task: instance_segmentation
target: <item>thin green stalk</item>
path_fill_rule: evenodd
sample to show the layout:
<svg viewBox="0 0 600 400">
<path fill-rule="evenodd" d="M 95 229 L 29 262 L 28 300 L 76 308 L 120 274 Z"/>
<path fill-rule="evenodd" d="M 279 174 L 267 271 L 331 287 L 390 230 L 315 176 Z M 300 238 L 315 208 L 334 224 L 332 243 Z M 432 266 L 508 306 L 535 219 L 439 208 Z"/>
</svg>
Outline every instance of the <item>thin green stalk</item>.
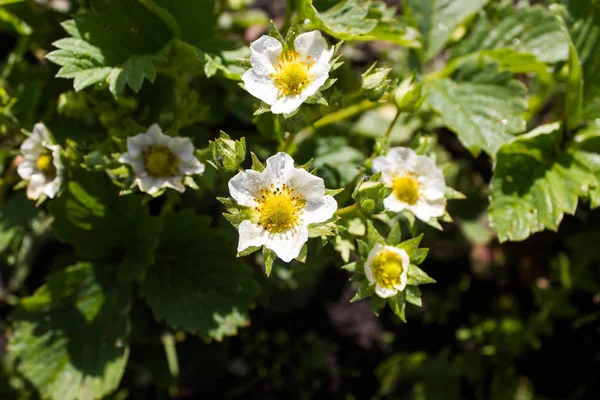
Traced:
<svg viewBox="0 0 600 400">
<path fill-rule="evenodd" d="M 353 204 L 337 210 L 334 214 L 335 215 L 340 216 L 353 212 L 356 208 L 356 204 Z"/>
<path fill-rule="evenodd" d="M 385 140 L 386 139 L 390 139 L 389 138 L 393 129 L 401 114 L 400 109 L 399 111 L 397 108 L 395 117 L 394 117 L 384 135 Z"/>
<path fill-rule="evenodd" d="M 179 376 L 179 365 L 177 352 L 175 342 L 174 336 L 170 333 L 164 333 L 161 337 L 161 339 L 167 360 L 169 371 L 172 378 L 177 379 Z"/>
</svg>

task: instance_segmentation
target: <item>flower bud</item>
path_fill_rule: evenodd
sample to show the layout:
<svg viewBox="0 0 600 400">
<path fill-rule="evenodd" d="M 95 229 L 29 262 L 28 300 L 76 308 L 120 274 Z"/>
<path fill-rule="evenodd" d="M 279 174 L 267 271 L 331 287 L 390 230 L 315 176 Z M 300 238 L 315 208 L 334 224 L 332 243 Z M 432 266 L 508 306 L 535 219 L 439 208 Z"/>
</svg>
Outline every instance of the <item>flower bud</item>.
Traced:
<svg viewBox="0 0 600 400">
<path fill-rule="evenodd" d="M 209 148 L 213 159 L 212 164 L 218 169 L 223 168 L 229 172 L 233 172 L 239 169 L 240 165 L 245 159 L 246 148 L 245 139 L 237 140 L 232 140 L 225 132 L 221 131 L 219 138 L 209 143 Z"/>
<path fill-rule="evenodd" d="M 417 110 L 425 100 L 425 97 L 422 92 L 422 82 L 414 83 L 414 77 L 410 77 L 403 80 L 393 93 L 393 99 L 400 112 L 409 112 Z"/>
</svg>

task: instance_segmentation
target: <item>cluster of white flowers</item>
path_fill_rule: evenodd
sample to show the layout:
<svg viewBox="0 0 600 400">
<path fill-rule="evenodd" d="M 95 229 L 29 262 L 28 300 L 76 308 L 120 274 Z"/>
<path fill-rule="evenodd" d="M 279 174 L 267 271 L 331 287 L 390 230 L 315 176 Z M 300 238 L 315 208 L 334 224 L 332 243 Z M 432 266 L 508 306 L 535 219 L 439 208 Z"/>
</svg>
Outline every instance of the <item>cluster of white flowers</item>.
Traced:
<svg viewBox="0 0 600 400">
<path fill-rule="evenodd" d="M 238 252 L 263 246 L 273 251 L 284 263 L 298 258 L 309 236 L 309 225 L 326 222 L 332 218 L 337 209 L 337 203 L 332 196 L 326 195 L 324 181 L 301 168 L 294 167 L 294 160 L 288 154 L 281 152 L 267 159 L 265 170 L 259 171 L 250 169 L 240 172 L 228 182 L 230 195 L 238 204 L 248 210 L 246 217 L 239 225 Z M 250 45 L 252 67 L 243 76 L 245 87 L 249 93 L 271 106 L 271 112 L 275 114 L 290 114 L 322 88 L 329 76 L 334 49 L 329 47 L 320 32 L 313 31 L 298 35 L 294 41 L 294 49 L 284 50 L 283 44 L 274 37 L 264 35 Z M 409 148 L 395 147 L 384 156 L 376 157 L 372 164 L 373 172 L 381 172 L 381 181 L 392 189 L 391 195 L 383 200 L 385 209 L 394 212 L 407 210 L 426 223 L 444 215 L 446 205 L 444 176 L 431 159 L 418 155 Z M 120 162 L 130 165 L 134 173 L 134 181 L 141 191 L 154 195 L 162 189 L 171 188 L 180 192 L 184 192 L 184 176 L 204 173 L 205 166 L 194 155 L 194 146 L 189 138 L 166 136 L 155 123 L 147 131 L 127 139 L 127 151 L 120 156 Z M 60 189 L 62 168 L 59 146 L 55 144 L 45 126 L 40 123 L 35 125 L 32 136 L 23 142 L 21 150 L 24 159 L 18 167 L 19 176 L 29 181 L 27 192 L 29 198 L 38 199 L 42 193 L 53 199 Z M 406 252 L 395 247 L 378 244 L 370 252 L 364 266 L 366 277 L 378 296 L 387 298 L 395 295 L 406 287 L 410 259 Z"/>
</svg>

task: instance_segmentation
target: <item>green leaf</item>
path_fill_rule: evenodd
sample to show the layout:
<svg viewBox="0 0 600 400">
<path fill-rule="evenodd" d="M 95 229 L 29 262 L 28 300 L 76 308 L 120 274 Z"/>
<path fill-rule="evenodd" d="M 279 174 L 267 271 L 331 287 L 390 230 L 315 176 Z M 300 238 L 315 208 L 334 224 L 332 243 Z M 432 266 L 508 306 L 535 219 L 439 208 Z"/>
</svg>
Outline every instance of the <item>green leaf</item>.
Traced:
<svg viewBox="0 0 600 400">
<path fill-rule="evenodd" d="M 490 155 L 494 155 L 502 145 L 510 141 L 514 135 L 523 131 L 525 124 L 522 114 L 526 108 L 526 104 L 522 97 L 525 92 L 525 87 L 519 82 L 513 79 L 510 72 L 498 72 L 496 64 L 487 64 L 481 68 L 477 63 L 467 63 L 456 73 L 452 79 L 439 79 L 427 82 L 426 86 L 428 94 L 427 101 L 442 117 L 445 124 L 458 135 L 459 140 L 475 155 L 482 149 Z"/>
<path fill-rule="evenodd" d="M 442 50 L 450 38 L 454 30 L 467 19 L 481 9 L 490 0 L 471 0 L 467 1 L 445 0 L 408 0 L 405 4 L 408 8 L 410 15 L 418 24 L 419 29 L 423 37 L 423 45 L 425 52 L 425 60 L 429 60 Z"/>
<path fill-rule="evenodd" d="M 125 369 L 129 352 L 127 341 L 130 328 L 129 314 L 131 297 L 130 287 L 116 284 L 110 275 L 112 267 L 79 263 L 49 276 L 46 284 L 42 286 L 31 296 L 23 298 L 20 304 L 11 316 L 12 322 L 9 346 L 10 355 L 16 358 L 18 371 L 33 384 L 43 398 L 55 400 L 96 399 L 104 397 L 117 388 Z"/>
<path fill-rule="evenodd" d="M 411 264 L 408 271 L 408 285 L 418 285 L 425 284 L 433 283 L 437 282 L 421 269 L 415 265 Z"/>
<path fill-rule="evenodd" d="M 154 0 L 154 2 L 170 14 L 176 22 L 180 30 L 180 39 L 201 49 L 206 50 L 213 50 L 216 44 L 215 39 L 217 32 L 217 25 L 218 19 L 215 10 L 215 0 L 188 1 L 174 0 Z"/>
<path fill-rule="evenodd" d="M 502 147 L 498 153 L 492 187 L 490 210 L 490 216 L 492 227 L 498 234 L 500 241 L 512 240 L 517 241 L 523 240 L 532 234 L 546 229 L 557 230 L 565 212 L 572 215 L 577 208 L 578 198 L 587 196 L 590 188 L 598 186 L 598 149 L 589 152 L 579 145 L 573 145 L 566 151 L 560 150 L 563 134 L 559 123 L 541 126 Z M 574 141 L 582 141 L 584 136 L 577 136 Z"/>
<path fill-rule="evenodd" d="M 116 97 L 122 95 L 127 84 L 136 92 L 140 90 L 144 78 L 153 81 L 156 75 L 155 61 L 165 59 L 162 52 L 173 35 L 162 20 L 138 2 L 114 0 L 92 0 L 90 9 L 77 14 L 74 20 L 64 22 L 62 26 L 72 37 L 59 40 L 53 44 L 59 49 L 48 54 L 46 58 L 62 67 L 58 72 L 57 77 L 74 79 L 74 87 L 76 91 L 97 84 L 108 86 Z"/>
<path fill-rule="evenodd" d="M 480 13 L 472 27 L 470 35 L 458 44 L 452 53 L 452 57 L 477 57 L 486 55 L 501 62 L 503 68 L 516 72 L 538 72 L 542 66 L 545 70 L 544 63 L 554 63 L 567 60 L 569 56 L 569 49 L 570 39 L 553 12 L 546 7 L 538 6 L 528 6 L 516 7 L 512 4 L 507 2 L 497 8 L 491 7 L 487 13 Z M 518 61 L 525 62 L 520 65 Z"/>
<path fill-rule="evenodd" d="M 253 152 L 250 152 L 252 161 L 252 164 L 251 169 L 257 171 L 257 172 L 261 172 L 263 171 L 265 167 L 258 158 Z"/>
<path fill-rule="evenodd" d="M 377 24 L 377 19 L 366 18 L 369 11 L 369 2 L 362 0 L 345 0 L 338 3 L 328 10 L 320 13 L 313 5 L 313 0 L 301 0 L 299 6 L 305 16 L 315 22 L 318 28 L 324 31 L 330 35 L 343 40 L 352 40 L 363 35 L 367 34 L 374 29 Z"/>
<path fill-rule="evenodd" d="M 407 285 L 405 291 L 405 297 L 407 302 L 422 308 L 421 290 L 418 287 L 411 285 Z"/>
<path fill-rule="evenodd" d="M 600 81 L 598 77 L 600 73 L 600 54 L 597 50 L 600 45 L 600 3 L 596 2 L 573 0 L 564 0 L 570 15 L 568 25 L 574 46 L 576 50 L 581 64 L 583 77 L 583 113 L 582 118 L 585 120 L 594 120 L 600 117 Z M 572 74 L 570 78 L 575 79 Z"/>
<path fill-rule="evenodd" d="M 565 109 L 566 123 L 569 129 L 573 129 L 577 127 L 582 119 L 583 103 L 583 91 L 584 83 L 581 63 L 574 46 L 570 43 L 569 48 L 568 76 L 567 81 L 566 110 Z"/>
<path fill-rule="evenodd" d="M 150 216 L 146 206 L 140 205 L 140 199 L 135 196 L 119 196 L 117 188 L 102 174 L 79 171 L 71 177 L 67 183 L 65 192 L 50 204 L 49 209 L 55 220 L 53 227 L 59 239 L 73 245 L 77 250 L 79 257 L 89 260 L 104 262 L 112 262 L 116 259 L 120 259 L 118 274 L 119 279 L 125 281 L 144 278 L 147 268 L 154 262 L 153 251 L 157 244 L 160 227 L 158 219 Z"/>
<path fill-rule="evenodd" d="M 219 230 L 210 228 L 210 218 L 193 215 L 191 210 L 166 216 L 158 247 L 156 251 L 156 263 L 149 269 L 145 280 L 140 283 L 140 293 L 147 301 L 158 320 L 164 320 L 174 328 L 197 334 L 206 341 L 213 339 L 220 340 L 225 336 L 235 335 L 239 327 L 248 326 L 248 313 L 258 289 L 250 270 L 231 253 L 223 250 L 227 240 Z"/>
</svg>

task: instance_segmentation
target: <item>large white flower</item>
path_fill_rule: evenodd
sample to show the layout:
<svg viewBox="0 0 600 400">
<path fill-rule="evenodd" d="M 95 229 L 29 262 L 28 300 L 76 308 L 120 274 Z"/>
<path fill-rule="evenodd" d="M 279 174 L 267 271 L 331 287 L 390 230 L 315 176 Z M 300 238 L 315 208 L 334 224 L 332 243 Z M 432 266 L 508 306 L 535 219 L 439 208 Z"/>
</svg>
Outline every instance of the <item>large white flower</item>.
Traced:
<svg viewBox="0 0 600 400">
<path fill-rule="evenodd" d="M 444 216 L 446 204 L 445 193 L 446 186 L 444 177 L 442 173 L 430 158 L 417 155 L 411 148 L 397 147 L 389 150 L 386 156 L 376 157 L 373 161 L 373 172 L 382 172 L 382 181 L 393 189 L 392 194 L 383 201 L 386 209 L 397 212 L 407 209 L 412 212 L 415 216 L 423 221 L 428 222 L 432 218 Z"/>
<path fill-rule="evenodd" d="M 261 172 L 250 170 L 240 172 L 228 182 L 230 194 L 239 205 L 253 208 L 253 218 L 244 221 L 238 226 L 239 234 L 238 252 L 253 247 L 265 246 L 275 252 L 279 258 L 286 262 L 298 257 L 303 245 L 308 239 L 308 224 L 328 221 L 337 209 L 337 203 L 333 197 L 325 194 L 324 180 L 301 168 L 294 168 L 294 160 L 288 154 L 281 152 L 268 159 L 266 168 Z"/>
<path fill-rule="evenodd" d="M 182 193 L 185 189 L 183 182 L 184 175 L 201 174 L 206 168 L 194 155 L 194 147 L 190 139 L 186 137 L 173 137 L 163 134 L 160 127 L 154 123 L 146 132 L 127 138 L 127 152 L 122 154 L 119 161 L 131 165 L 135 174 L 135 180 L 141 191 L 153 194 L 164 188 L 172 188 Z"/>
<path fill-rule="evenodd" d="M 271 106 L 271 111 L 275 114 L 288 114 L 294 111 L 310 96 L 314 95 L 327 80 L 331 67 L 330 62 L 334 51 L 333 47 L 328 48 L 327 43 L 319 31 L 312 31 L 298 35 L 294 42 L 294 50 L 283 52 L 282 43 L 270 36 L 264 35 L 250 45 L 251 53 L 251 69 L 245 72 L 242 78 L 248 92 Z"/>
<path fill-rule="evenodd" d="M 370 252 L 364 266 L 364 272 L 370 284 L 375 285 L 375 292 L 379 297 L 386 298 L 391 297 L 404 290 L 408 280 L 408 271 L 410 264 L 410 259 L 406 251 L 392 246 L 385 246 L 381 244 L 376 244 Z"/>
<path fill-rule="evenodd" d="M 54 144 L 49 132 L 43 123 L 37 123 L 34 127 L 32 135 L 22 143 L 20 150 L 24 160 L 18 165 L 17 170 L 22 179 L 29 181 L 27 188 L 27 197 L 33 200 L 37 200 L 42 193 L 50 198 L 54 198 L 59 191 L 62 180 L 62 165 L 60 159 L 60 146 Z"/>
</svg>

